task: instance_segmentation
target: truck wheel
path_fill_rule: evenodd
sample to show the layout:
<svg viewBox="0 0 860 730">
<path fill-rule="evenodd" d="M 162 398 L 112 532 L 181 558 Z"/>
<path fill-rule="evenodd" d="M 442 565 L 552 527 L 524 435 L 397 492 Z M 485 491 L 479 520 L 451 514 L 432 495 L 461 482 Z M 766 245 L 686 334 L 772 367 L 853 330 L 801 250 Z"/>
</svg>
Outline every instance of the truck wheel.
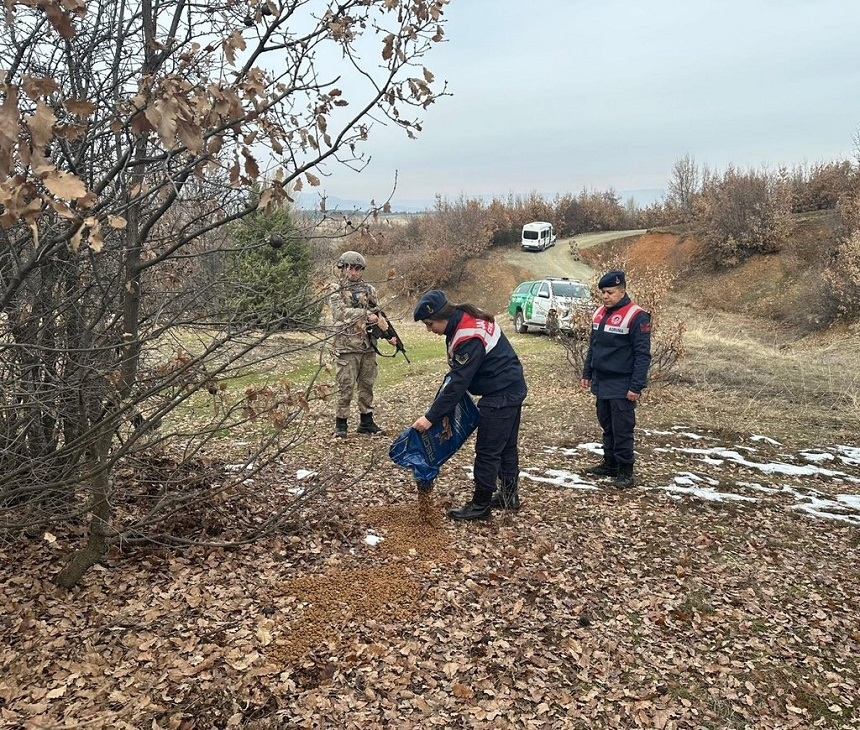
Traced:
<svg viewBox="0 0 860 730">
<path fill-rule="evenodd" d="M 516 314 L 514 323 L 516 332 L 521 334 L 525 334 L 528 332 L 528 328 L 525 324 L 523 314 L 521 310 L 518 310 Z"/>
</svg>

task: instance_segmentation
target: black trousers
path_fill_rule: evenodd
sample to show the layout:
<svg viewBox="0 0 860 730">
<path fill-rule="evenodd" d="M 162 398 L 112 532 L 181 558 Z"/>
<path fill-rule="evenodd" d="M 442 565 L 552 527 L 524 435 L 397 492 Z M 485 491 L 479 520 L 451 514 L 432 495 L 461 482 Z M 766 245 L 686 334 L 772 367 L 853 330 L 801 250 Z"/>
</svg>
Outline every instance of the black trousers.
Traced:
<svg viewBox="0 0 860 730">
<path fill-rule="evenodd" d="M 603 431 L 603 446 L 605 459 L 613 459 L 620 464 L 633 464 L 635 460 L 634 451 L 634 435 L 636 402 L 625 398 L 613 399 L 605 399 L 597 398 L 596 407 L 598 421 Z"/>
<path fill-rule="evenodd" d="M 522 405 L 496 408 L 479 405 L 479 419 L 476 438 L 474 470 L 475 496 L 484 499 L 489 499 L 499 480 L 508 485 L 515 485 L 519 472 L 518 447 L 518 435 L 522 409 Z"/>
</svg>

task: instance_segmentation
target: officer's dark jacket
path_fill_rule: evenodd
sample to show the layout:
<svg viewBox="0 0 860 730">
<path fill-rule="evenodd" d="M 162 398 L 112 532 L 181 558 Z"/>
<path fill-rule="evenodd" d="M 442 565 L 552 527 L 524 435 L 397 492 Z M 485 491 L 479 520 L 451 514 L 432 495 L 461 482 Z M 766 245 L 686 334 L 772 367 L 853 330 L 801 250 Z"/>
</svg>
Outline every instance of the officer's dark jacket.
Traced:
<svg viewBox="0 0 860 730">
<path fill-rule="evenodd" d="M 496 408 L 521 404 L 527 395 L 527 388 L 521 363 L 498 324 L 475 318 L 458 308 L 449 320 L 445 333 L 450 369 L 433 403 L 425 416 L 432 423 L 436 423 L 453 411 L 457 403 L 465 392 L 481 396 L 479 408 Z"/>
<path fill-rule="evenodd" d="M 632 302 L 629 296 L 625 296 L 617 305 L 611 308 L 600 307 L 594 314 L 589 349 L 586 357 L 582 378 L 591 381 L 591 390 L 600 399 L 626 398 L 627 392 L 641 393 L 647 386 L 651 355 L 651 316 Z"/>
</svg>

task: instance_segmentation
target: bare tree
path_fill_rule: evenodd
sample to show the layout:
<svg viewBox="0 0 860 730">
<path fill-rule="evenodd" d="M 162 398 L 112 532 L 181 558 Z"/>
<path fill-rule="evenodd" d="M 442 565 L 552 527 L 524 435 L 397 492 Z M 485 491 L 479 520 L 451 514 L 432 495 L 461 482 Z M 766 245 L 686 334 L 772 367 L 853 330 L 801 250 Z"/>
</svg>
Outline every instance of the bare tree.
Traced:
<svg viewBox="0 0 860 730">
<path fill-rule="evenodd" d="M 671 177 L 669 181 L 669 200 L 678 206 L 683 220 L 688 222 L 694 218 L 694 206 L 696 198 L 701 192 L 702 178 L 698 165 L 690 154 L 686 154 L 674 163 Z"/>
<path fill-rule="evenodd" d="M 46 0 L 35 3 L 10 3 L 0 45 L 0 372 L 4 386 L 0 411 L 0 529 L 6 534 L 89 520 L 85 541 L 57 578 L 69 588 L 114 544 L 138 540 L 180 541 L 175 520 L 204 499 L 233 505 L 250 475 L 220 472 L 199 478 L 205 445 L 226 429 L 251 428 L 254 438 L 246 464 L 260 470 L 296 442 L 309 401 L 325 395 L 314 382 L 298 393 L 285 387 L 250 388 L 241 399 L 228 393 L 224 380 L 272 355 L 263 345 L 271 335 L 229 319 L 230 268 L 225 266 L 229 225 L 258 210 L 288 203 L 304 185 L 316 186 L 333 164 L 360 169 L 368 162 L 360 149 L 375 123 L 392 123 L 413 137 L 422 127 L 416 115 L 443 94 L 421 60 L 443 37 L 443 0 L 260 0 L 207 4 L 154 0 Z M 313 330 L 316 291 L 298 291 L 284 318 L 292 326 Z M 175 417 L 178 410 L 196 407 L 202 398 L 213 402 L 210 426 L 185 433 Z M 172 465 L 152 487 L 141 490 L 134 471 L 158 452 Z M 255 524 L 235 540 L 261 533 L 266 526 Z M 282 523 L 286 507 L 269 516 L 268 525 Z M 173 448 L 168 458 L 154 448 Z"/>
</svg>

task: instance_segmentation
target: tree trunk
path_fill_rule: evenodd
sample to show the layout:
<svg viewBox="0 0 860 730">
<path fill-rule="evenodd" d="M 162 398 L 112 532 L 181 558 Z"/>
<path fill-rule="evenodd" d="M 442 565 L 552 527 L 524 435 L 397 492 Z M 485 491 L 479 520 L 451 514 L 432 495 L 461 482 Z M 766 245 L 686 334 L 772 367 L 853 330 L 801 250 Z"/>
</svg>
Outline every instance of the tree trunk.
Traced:
<svg viewBox="0 0 860 730">
<path fill-rule="evenodd" d="M 91 446 L 96 452 L 94 461 L 95 472 L 91 479 L 92 489 L 91 518 L 87 545 L 73 554 L 69 562 L 56 578 L 57 585 L 70 590 L 89 569 L 105 555 L 110 544 L 110 529 L 113 512 L 111 504 L 111 471 L 108 466 L 110 446 L 112 439 L 112 433 L 107 420 L 102 436 Z"/>
</svg>

